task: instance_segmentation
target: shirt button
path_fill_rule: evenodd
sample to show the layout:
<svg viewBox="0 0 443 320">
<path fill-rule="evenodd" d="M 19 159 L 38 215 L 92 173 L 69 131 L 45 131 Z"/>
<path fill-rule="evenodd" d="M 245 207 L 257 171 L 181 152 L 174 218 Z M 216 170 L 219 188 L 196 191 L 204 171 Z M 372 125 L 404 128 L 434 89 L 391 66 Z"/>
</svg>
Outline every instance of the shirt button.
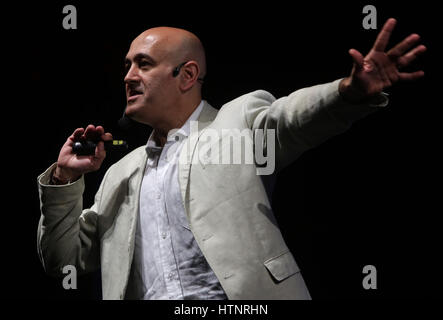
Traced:
<svg viewBox="0 0 443 320">
<path fill-rule="evenodd" d="M 167 235 L 166 234 L 164 231 L 162 234 L 162 238 L 165 239 Z"/>
<path fill-rule="evenodd" d="M 156 198 L 159 199 L 161 198 L 161 194 L 159 193 L 157 193 Z"/>
<path fill-rule="evenodd" d="M 168 278 L 169 280 L 173 280 L 172 279 L 174 275 L 172 272 L 170 273 L 169 273 Z"/>
</svg>

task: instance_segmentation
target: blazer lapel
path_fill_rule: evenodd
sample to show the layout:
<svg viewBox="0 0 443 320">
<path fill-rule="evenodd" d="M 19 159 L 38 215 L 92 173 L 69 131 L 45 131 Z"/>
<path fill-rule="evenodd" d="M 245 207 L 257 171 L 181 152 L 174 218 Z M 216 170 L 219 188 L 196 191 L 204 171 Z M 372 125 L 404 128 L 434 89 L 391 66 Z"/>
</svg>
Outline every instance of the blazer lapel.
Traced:
<svg viewBox="0 0 443 320">
<path fill-rule="evenodd" d="M 179 162 L 179 181 L 181 193 L 187 215 L 189 220 L 189 186 L 188 186 L 190 170 L 194 153 L 200 136 L 206 127 L 211 124 L 217 115 L 218 110 L 214 108 L 208 103 L 205 100 L 204 103 L 203 108 L 197 120 L 197 123 L 191 122 L 190 134 L 183 147 L 180 153 Z"/>
</svg>

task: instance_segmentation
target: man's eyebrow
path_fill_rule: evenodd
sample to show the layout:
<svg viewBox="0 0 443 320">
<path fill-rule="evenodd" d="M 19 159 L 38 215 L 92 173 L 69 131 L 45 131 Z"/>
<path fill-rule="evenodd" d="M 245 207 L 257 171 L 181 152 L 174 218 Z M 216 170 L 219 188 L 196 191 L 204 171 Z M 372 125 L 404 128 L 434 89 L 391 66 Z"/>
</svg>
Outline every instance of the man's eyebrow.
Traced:
<svg viewBox="0 0 443 320">
<path fill-rule="evenodd" d="M 143 53 L 139 53 L 134 56 L 133 61 L 137 62 L 143 59 L 149 60 L 152 64 L 156 64 L 155 60 L 150 56 L 147 54 Z M 125 64 L 127 64 L 131 62 L 131 60 L 126 57 L 124 61 Z"/>
</svg>

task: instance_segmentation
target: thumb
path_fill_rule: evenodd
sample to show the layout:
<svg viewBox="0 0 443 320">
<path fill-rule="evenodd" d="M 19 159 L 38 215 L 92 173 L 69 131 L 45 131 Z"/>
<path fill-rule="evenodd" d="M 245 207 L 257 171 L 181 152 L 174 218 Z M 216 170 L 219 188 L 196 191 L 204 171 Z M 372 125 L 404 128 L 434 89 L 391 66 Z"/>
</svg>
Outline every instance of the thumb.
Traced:
<svg viewBox="0 0 443 320">
<path fill-rule="evenodd" d="M 111 133 L 104 133 L 101 137 L 102 140 L 105 141 L 110 141 L 114 138 L 113 137 Z"/>
<path fill-rule="evenodd" d="M 354 64 L 358 70 L 363 68 L 364 57 L 363 56 L 360 52 L 354 49 L 350 49 L 348 52 L 351 57 L 352 57 Z"/>
</svg>

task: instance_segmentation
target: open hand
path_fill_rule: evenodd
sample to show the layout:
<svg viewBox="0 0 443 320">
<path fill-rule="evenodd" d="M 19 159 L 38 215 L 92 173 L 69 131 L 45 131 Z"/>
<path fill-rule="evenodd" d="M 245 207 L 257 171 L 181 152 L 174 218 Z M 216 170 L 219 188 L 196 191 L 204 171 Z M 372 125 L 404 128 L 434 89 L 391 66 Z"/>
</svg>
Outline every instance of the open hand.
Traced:
<svg viewBox="0 0 443 320">
<path fill-rule="evenodd" d="M 421 37 L 417 34 L 411 34 L 393 48 L 386 52 L 385 51 L 392 32 L 396 24 L 396 19 L 389 18 L 378 35 L 376 40 L 370 52 L 364 57 L 360 52 L 355 49 L 350 49 L 349 52 L 354 62 L 351 75 L 340 83 L 340 93 L 348 100 L 355 102 L 361 101 L 372 97 L 378 94 L 398 81 L 409 81 L 418 79 L 424 76 L 424 71 L 406 72 L 399 71 L 407 66 L 427 49 L 424 45 L 415 46 Z"/>
</svg>

